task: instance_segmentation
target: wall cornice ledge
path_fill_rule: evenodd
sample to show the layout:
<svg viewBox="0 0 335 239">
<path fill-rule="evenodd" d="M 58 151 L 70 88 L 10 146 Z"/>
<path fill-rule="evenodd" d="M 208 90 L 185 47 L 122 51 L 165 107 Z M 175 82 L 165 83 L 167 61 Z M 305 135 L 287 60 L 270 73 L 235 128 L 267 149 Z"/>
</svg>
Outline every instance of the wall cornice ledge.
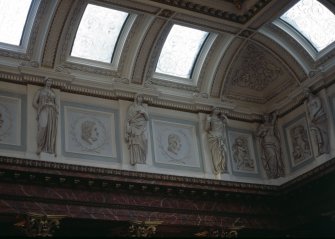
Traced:
<svg viewBox="0 0 335 239">
<path fill-rule="evenodd" d="M 79 165 L 68 164 L 46 161 L 0 156 L 0 177 L 12 177 L 12 180 L 19 179 L 22 181 L 27 180 L 27 181 L 38 178 L 47 182 L 60 184 L 63 182 L 67 182 L 74 186 L 90 186 L 86 184 L 94 185 L 101 190 L 107 185 L 113 185 L 113 187 L 127 189 L 143 189 L 143 185 L 150 191 L 167 191 L 170 193 L 181 193 L 198 194 L 210 193 L 216 196 L 234 193 L 235 194 L 263 195 L 274 196 L 277 192 L 278 186 L 270 185 L 236 182 L 180 176 L 166 175 L 154 173 L 130 171 L 115 169 L 102 168 Z"/>
<path fill-rule="evenodd" d="M 169 98 L 165 96 L 155 87 L 145 87 L 132 84 L 120 78 L 112 78 L 110 83 L 105 87 L 101 87 L 97 84 L 89 84 L 85 85 L 84 81 L 71 74 L 64 72 L 60 72 L 32 67 L 20 66 L 19 69 L 19 73 L 10 72 L 0 69 L 0 81 L 6 81 L 12 83 L 24 84 L 43 85 L 45 76 L 47 76 L 54 80 L 53 87 L 65 92 L 78 94 L 114 100 L 126 100 L 133 101 L 134 97 L 137 92 L 142 92 L 145 96 L 144 98 L 146 103 L 150 106 L 194 113 L 210 113 L 214 105 L 222 110 L 229 118 L 246 122 L 255 122 L 260 123 L 262 118 L 261 114 L 253 113 L 235 112 L 231 107 L 227 108 L 225 107 L 225 103 L 218 100 L 218 102 L 213 105 L 213 99 L 202 99 L 200 104 L 196 102 L 194 97 L 189 97 L 183 102 L 177 101 L 173 96 Z"/>
<path fill-rule="evenodd" d="M 335 172 L 335 158 L 334 158 L 295 178 L 279 186 L 271 185 L 228 181 L 169 175 L 153 173 L 122 170 L 67 164 L 55 162 L 0 156 L 0 177 L 12 177 L 12 180 L 24 180 L 25 176 L 27 181 L 38 178 L 42 178 L 46 183 L 61 184 L 65 182 L 69 183 L 73 186 L 93 186 L 102 190 L 108 185 L 118 188 L 122 188 L 128 190 L 138 189 L 156 192 L 168 191 L 170 193 L 178 194 L 182 193 L 207 195 L 212 194 L 215 196 L 224 196 L 227 194 L 233 194 L 273 196 L 285 195 L 296 190 L 298 188 L 322 177 Z"/>
</svg>

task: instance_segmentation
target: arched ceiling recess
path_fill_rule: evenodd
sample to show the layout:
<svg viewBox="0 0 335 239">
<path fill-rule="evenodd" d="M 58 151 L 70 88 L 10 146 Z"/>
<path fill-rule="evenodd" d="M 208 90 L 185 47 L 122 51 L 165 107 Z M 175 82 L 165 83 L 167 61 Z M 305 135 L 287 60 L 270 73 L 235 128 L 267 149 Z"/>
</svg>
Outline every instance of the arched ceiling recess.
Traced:
<svg viewBox="0 0 335 239">
<path fill-rule="evenodd" d="M 280 0 L 153 0 L 57 0 L 53 1 L 33 0 L 33 4 L 40 3 L 31 30 L 25 52 L 13 50 L 0 45 L 1 70 L 13 73 L 24 73 L 39 76 L 49 75 L 60 82 L 65 81 L 68 87 L 73 86 L 128 92 L 128 99 L 134 93 L 140 91 L 159 98 L 176 102 L 173 107 L 184 111 L 185 105 L 178 107 L 178 100 L 187 105 L 186 110 L 196 112 L 199 101 L 206 109 L 212 105 L 227 107 L 247 114 L 251 112 L 260 114 L 276 106 L 285 107 L 288 98 L 301 93 L 303 87 L 311 87 L 321 78 L 326 79 L 328 85 L 333 79 L 331 75 L 335 70 L 335 51 L 334 44 L 321 52 L 313 51 L 301 36 L 287 27 L 279 17 L 298 1 Z M 119 37 L 111 63 L 104 63 L 71 57 L 71 51 L 76 33 L 87 4 L 93 4 L 125 12 L 129 15 Z M 169 80 L 157 77 L 155 70 L 161 50 L 173 24 L 177 24 L 209 32 L 209 36 L 200 51 L 193 72 L 196 72 L 196 77 L 181 80 L 173 77 Z M 330 10 L 334 10 L 334 3 L 329 0 L 321 0 Z"/>
</svg>

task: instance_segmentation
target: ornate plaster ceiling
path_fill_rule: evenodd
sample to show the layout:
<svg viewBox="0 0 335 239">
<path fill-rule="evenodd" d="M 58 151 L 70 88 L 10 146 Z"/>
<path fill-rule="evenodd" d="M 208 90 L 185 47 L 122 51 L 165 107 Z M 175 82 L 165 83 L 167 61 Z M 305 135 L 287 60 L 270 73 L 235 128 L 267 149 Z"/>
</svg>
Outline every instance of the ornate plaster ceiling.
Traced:
<svg viewBox="0 0 335 239">
<path fill-rule="evenodd" d="M 120 98 L 131 99 L 133 94 L 140 91 L 148 95 L 147 102 L 152 105 L 165 106 L 167 101 L 172 102 L 169 107 L 181 110 L 194 111 L 206 111 L 212 104 L 247 114 L 252 113 L 261 114 L 274 106 L 283 111 L 290 104 L 289 99 L 302 93 L 302 87 L 322 87 L 320 79 L 324 79 L 322 84 L 330 84 L 335 70 L 335 50 L 331 49 L 322 55 L 312 54 L 292 37 L 274 23 L 278 17 L 298 1 L 280 0 L 205 0 L 99 0 L 94 2 L 102 5 L 130 12 L 136 15 L 133 24 L 124 40 L 122 50 L 118 53 L 119 63 L 115 66 L 106 66 L 69 61 L 69 53 L 83 12 L 88 1 L 70 0 L 58 0 L 50 1 L 42 0 L 33 27 L 26 53 L 15 52 L 4 49 L 0 50 L 0 69 L 4 80 L 14 79 L 19 82 L 22 74 L 32 76 L 23 78 L 25 83 L 42 83 L 42 77 L 48 75 L 58 81 L 59 87 L 66 91 L 81 93 L 90 91 L 92 95 L 106 98 L 108 94 L 114 99 Z M 205 56 L 200 66 L 197 82 L 186 84 L 181 82 L 157 80 L 154 76 L 154 69 L 166 37 L 174 22 L 214 33 L 213 43 Z M 330 1 L 323 1 L 332 11 L 335 5 Z M 150 98 L 155 97 L 155 101 Z"/>
</svg>

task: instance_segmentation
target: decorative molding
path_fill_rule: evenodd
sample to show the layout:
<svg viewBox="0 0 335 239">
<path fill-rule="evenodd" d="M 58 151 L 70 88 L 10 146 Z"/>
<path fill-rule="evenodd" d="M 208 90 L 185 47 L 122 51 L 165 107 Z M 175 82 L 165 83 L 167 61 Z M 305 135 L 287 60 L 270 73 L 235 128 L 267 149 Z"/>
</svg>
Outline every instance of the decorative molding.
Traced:
<svg viewBox="0 0 335 239">
<path fill-rule="evenodd" d="M 99 67 L 92 66 L 80 64 L 69 62 L 67 62 L 63 64 L 59 66 L 61 66 L 68 69 L 84 72 L 88 73 L 92 73 L 101 75 L 106 76 L 115 76 L 120 77 L 120 72 L 112 70 L 106 69 Z"/>
<path fill-rule="evenodd" d="M 116 100 L 120 99 L 127 100 L 133 100 L 135 93 L 120 89 L 109 90 L 104 88 L 100 89 L 71 84 L 71 81 L 67 80 L 62 80 L 55 76 L 49 78 L 55 79 L 53 87 L 69 93 L 73 93 L 102 98 Z M 163 108 L 195 113 L 211 113 L 212 102 L 199 104 L 194 102 L 193 98 L 190 98 L 189 103 L 185 103 L 171 100 L 159 99 L 156 91 L 141 89 L 146 94 L 145 101 L 151 106 L 157 106 Z M 0 79 L 12 83 L 31 84 L 43 86 L 43 80 L 45 76 L 41 75 L 36 76 L 31 74 L 16 74 L 1 72 L 0 70 Z M 261 122 L 261 115 L 253 114 L 248 114 L 240 112 L 235 112 L 226 109 L 222 109 L 228 117 L 239 120 L 249 122 Z M 126 78 L 113 77 L 115 78 L 111 78 L 111 83 L 115 83 L 124 85 L 128 85 L 130 80 Z M 58 69 L 62 70 L 63 68 Z"/>
<path fill-rule="evenodd" d="M 172 17 L 175 13 L 175 12 L 170 10 L 164 9 L 162 9 L 158 15 L 158 16 L 163 17 L 168 19 Z"/>
<path fill-rule="evenodd" d="M 81 18 L 81 14 L 77 14 L 83 12 L 86 6 L 85 3 L 87 1 L 80 1 L 75 3 L 77 4 L 73 6 L 73 10 L 72 13 L 77 13 L 75 14 L 71 14 L 71 18 L 66 20 L 69 22 L 65 25 L 67 26 L 66 32 L 63 28 L 63 37 L 65 34 L 65 38 L 60 40 L 62 46 L 58 49 L 60 55 L 58 61 L 60 61 L 55 63 L 58 64 L 64 64 L 64 62 L 66 62 L 70 49 L 68 49 L 72 46 L 71 40 L 74 36 L 74 35 L 77 31 L 77 27 L 79 26 L 79 22 Z"/>
<path fill-rule="evenodd" d="M 200 4 L 187 0 L 178 0 L 174 1 L 168 0 L 150 0 L 158 3 L 180 8 L 186 10 L 199 13 L 204 14 L 208 16 L 226 20 L 233 22 L 242 24 L 246 23 L 262 9 L 272 0 L 259 0 L 246 11 L 243 15 L 239 15 L 231 12 L 224 11 L 220 9 L 216 9 L 210 6 L 204 4 Z M 231 2 L 238 10 L 241 6 L 242 1 L 237 1 L 227 1 L 228 3 Z"/>
<path fill-rule="evenodd" d="M 61 0 L 58 6 L 52 22 L 50 30 L 49 30 L 43 54 L 42 63 L 43 66 L 52 68 L 54 66 L 56 55 L 56 51 L 57 51 L 60 39 L 59 37 L 62 32 L 63 31 L 65 22 L 68 20 L 68 16 L 72 6 L 74 2 L 72 1 Z M 56 23 L 55 21 L 57 18 L 58 22 Z"/>
<path fill-rule="evenodd" d="M 22 181 L 24 177 L 28 180 L 34 180 L 38 174 L 44 174 L 50 177 L 45 178 L 45 182 L 50 182 L 51 176 L 60 183 L 67 181 L 71 181 L 75 184 L 81 183 L 82 185 L 88 182 L 87 187 L 94 184 L 88 181 L 97 181 L 94 185 L 103 188 L 111 179 L 118 189 L 125 184 L 133 184 L 133 187 L 126 187 L 133 190 L 135 184 L 140 184 L 147 185 L 147 190 L 152 189 L 159 192 L 165 188 L 174 188 L 169 192 L 179 193 L 178 186 L 183 188 L 183 193 L 188 192 L 192 194 L 192 190 L 198 190 L 213 191 L 214 195 L 223 194 L 228 191 L 235 192 L 239 192 L 252 193 L 256 195 L 262 195 L 273 194 L 271 195 L 285 194 L 295 188 L 335 171 L 335 157 L 305 173 L 279 186 L 225 181 L 179 176 L 142 172 L 131 171 L 76 165 L 36 160 L 16 158 L 12 157 L 0 156 L 0 176 L 8 178 L 13 176 L 13 179 Z M 21 176 L 14 172 L 18 170 L 27 171 L 28 175 L 24 176 L 22 171 Z M 116 186 L 119 180 L 124 181 L 123 185 Z M 157 184 L 152 184 L 153 179 Z M 89 176 L 85 180 L 85 175 Z M 102 180 L 101 175 L 105 175 Z M 62 174 L 58 173 L 62 170 Z M 36 176 L 28 176 L 35 174 Z M 181 185 L 187 185 L 187 189 L 186 187 Z"/>
<path fill-rule="evenodd" d="M 164 19 L 155 19 L 152 23 L 150 28 L 149 28 L 147 33 L 144 38 L 137 56 L 136 57 L 136 61 L 133 73 L 132 74 L 132 83 L 142 84 L 142 83 L 146 84 L 147 79 L 145 78 L 152 75 L 153 69 L 152 71 L 153 66 L 152 66 L 155 59 L 160 56 L 154 53 L 157 52 L 157 48 L 163 46 L 160 43 L 163 34 L 162 34 L 161 30 L 166 29 L 166 25 L 167 21 Z M 166 30 L 163 30 L 163 33 L 167 34 Z M 154 48 L 151 47 L 154 46 Z M 151 56 L 157 56 L 156 57 Z"/>
<path fill-rule="evenodd" d="M 222 35 L 218 35 L 218 36 L 213 43 L 209 51 L 206 56 L 205 60 L 202 66 L 200 74 L 198 80 L 197 85 L 198 89 L 202 89 L 204 84 L 205 78 L 206 70 L 209 65 L 210 61 L 212 57 L 216 52 L 221 43 L 221 41 L 223 41 L 225 40 L 223 36 Z M 210 69 L 212 69 L 211 67 Z"/>
<path fill-rule="evenodd" d="M 88 181 L 93 181 L 95 187 L 103 188 L 104 182 L 111 184 L 120 183 L 124 181 L 121 186 L 125 189 L 125 185 L 134 185 L 126 188 L 132 190 L 140 184 L 147 185 L 147 190 L 161 191 L 170 188 L 170 193 L 175 193 L 179 194 L 179 188 L 184 190 L 183 193 L 195 194 L 194 189 L 198 193 L 203 190 L 208 192 L 210 191 L 217 195 L 226 192 L 254 193 L 256 195 L 265 195 L 277 192 L 277 186 L 268 185 L 225 181 L 182 176 L 166 175 L 155 173 L 151 173 L 94 167 L 79 165 L 75 165 L 53 162 L 0 156 L 0 162 L 2 166 L 0 168 L 0 175 L 4 176 L 4 172 L 9 177 L 13 169 L 17 170 L 21 169 L 28 172 L 28 174 L 36 174 L 36 179 L 38 174 L 42 174 L 40 169 L 44 169 L 42 173 L 50 176 L 45 180 L 50 182 L 51 177 L 60 183 L 63 181 L 71 181 L 79 186 L 78 184 L 90 186 Z M 20 178 L 22 181 L 25 176 L 28 181 L 33 179 L 28 175 L 24 176 L 23 172 Z M 60 171 L 64 172 L 61 175 L 56 173 Z M 85 174 L 89 174 L 89 178 L 85 178 Z M 13 173 L 12 177 L 19 179 Z M 186 189 L 183 185 L 184 183 L 188 185 Z M 102 180 L 101 175 L 105 175 Z M 156 183 L 152 184 L 153 179 Z"/>
<path fill-rule="evenodd" d="M 291 48 L 297 51 L 308 64 L 310 66 L 312 66 L 314 62 L 313 58 L 307 52 L 299 43 L 283 30 L 275 25 L 270 23 L 263 27 L 261 33 L 256 33 L 253 38 L 253 39 L 262 43 L 267 46 L 271 46 L 271 50 L 272 49 L 279 53 L 282 58 L 286 60 L 287 64 L 286 64 L 290 69 L 294 69 L 294 74 L 299 82 L 304 81 L 304 77 L 306 77 L 306 74 L 301 64 L 296 58 L 292 56 L 292 52 L 289 52 L 284 48 L 277 43 L 280 42 L 288 44 L 286 45 L 292 46 Z M 267 37 L 264 32 L 274 37 L 274 39 Z M 296 70 L 299 69 L 299 72 Z"/>
<path fill-rule="evenodd" d="M 170 81 L 157 79 L 153 78 L 149 81 L 144 82 L 146 83 L 150 83 L 156 85 L 172 88 L 178 89 L 181 90 L 189 91 L 194 92 L 199 92 L 200 90 L 197 86 L 189 85 L 184 84 Z"/>
<path fill-rule="evenodd" d="M 240 39 L 235 38 L 230 44 L 230 45 L 225 52 L 221 57 L 220 62 L 215 70 L 216 70 L 215 77 L 214 77 L 210 91 L 210 95 L 213 97 L 219 98 L 223 88 L 225 84 L 227 72 L 229 71 L 229 66 L 233 61 L 241 47 L 241 45 L 245 42 Z"/>
<path fill-rule="evenodd" d="M 160 34 L 155 37 L 157 38 L 155 42 L 154 47 L 151 51 L 150 55 L 151 55 L 150 59 L 148 61 L 148 69 L 146 74 L 146 78 L 144 79 L 144 83 L 145 85 L 156 84 L 153 80 L 153 75 L 155 71 L 155 67 L 157 62 L 160 55 L 160 52 L 166 39 L 173 24 L 170 22 L 166 23 L 165 21 L 160 23 L 161 24 L 160 29 Z"/>
<path fill-rule="evenodd" d="M 314 65 L 319 68 L 320 67 L 323 65 L 325 65 L 325 63 L 328 63 L 326 62 L 334 58 L 335 56 L 335 48 L 329 52 L 324 56 L 321 57 L 315 61 Z"/>
<path fill-rule="evenodd" d="M 126 58 L 130 56 L 129 55 L 132 57 L 133 56 L 132 52 L 129 52 L 130 49 L 132 44 L 133 44 L 134 39 L 133 39 L 135 34 L 138 29 L 141 29 L 142 23 L 145 20 L 143 16 L 145 16 L 144 15 L 140 16 L 137 16 L 128 34 L 127 35 L 125 43 L 122 50 L 120 59 L 118 65 L 118 72 L 123 72 L 123 69 L 128 66 L 125 65 Z"/>
</svg>

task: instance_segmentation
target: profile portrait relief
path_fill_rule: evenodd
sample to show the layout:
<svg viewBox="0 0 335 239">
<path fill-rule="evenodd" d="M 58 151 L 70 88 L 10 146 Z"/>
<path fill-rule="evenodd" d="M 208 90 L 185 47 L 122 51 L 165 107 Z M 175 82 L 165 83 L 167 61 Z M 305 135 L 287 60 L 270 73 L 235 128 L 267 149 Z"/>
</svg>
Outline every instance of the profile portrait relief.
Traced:
<svg viewBox="0 0 335 239">
<path fill-rule="evenodd" d="M 98 128 L 95 122 L 93 121 L 87 120 L 83 122 L 82 121 L 81 128 L 81 139 L 87 143 L 91 145 L 95 143 L 98 139 L 99 135 Z"/>
<path fill-rule="evenodd" d="M 88 115 L 84 115 L 82 114 L 77 116 L 77 118 L 73 121 L 71 131 L 72 138 L 76 142 L 76 146 L 80 148 L 80 151 L 84 152 L 88 152 L 95 153 L 100 155 L 102 150 L 104 150 L 104 146 L 108 143 L 106 132 L 105 124 L 100 117 L 95 117 Z"/>
<path fill-rule="evenodd" d="M 79 154 L 83 156 L 90 155 L 97 158 L 97 159 L 110 158 L 116 159 L 117 155 L 117 149 L 115 143 L 115 130 L 118 126 L 115 126 L 115 114 L 108 109 L 102 108 L 97 108 L 93 106 L 81 104 L 74 104 L 70 102 L 64 102 L 64 109 L 62 130 L 64 134 L 64 150 L 67 155 L 71 156 L 71 154 Z"/>
<path fill-rule="evenodd" d="M 168 146 L 167 150 L 170 152 L 175 155 L 179 155 L 177 154 L 179 153 L 182 146 L 180 137 L 176 134 L 172 133 L 173 134 L 169 134 L 168 139 Z"/>
</svg>

